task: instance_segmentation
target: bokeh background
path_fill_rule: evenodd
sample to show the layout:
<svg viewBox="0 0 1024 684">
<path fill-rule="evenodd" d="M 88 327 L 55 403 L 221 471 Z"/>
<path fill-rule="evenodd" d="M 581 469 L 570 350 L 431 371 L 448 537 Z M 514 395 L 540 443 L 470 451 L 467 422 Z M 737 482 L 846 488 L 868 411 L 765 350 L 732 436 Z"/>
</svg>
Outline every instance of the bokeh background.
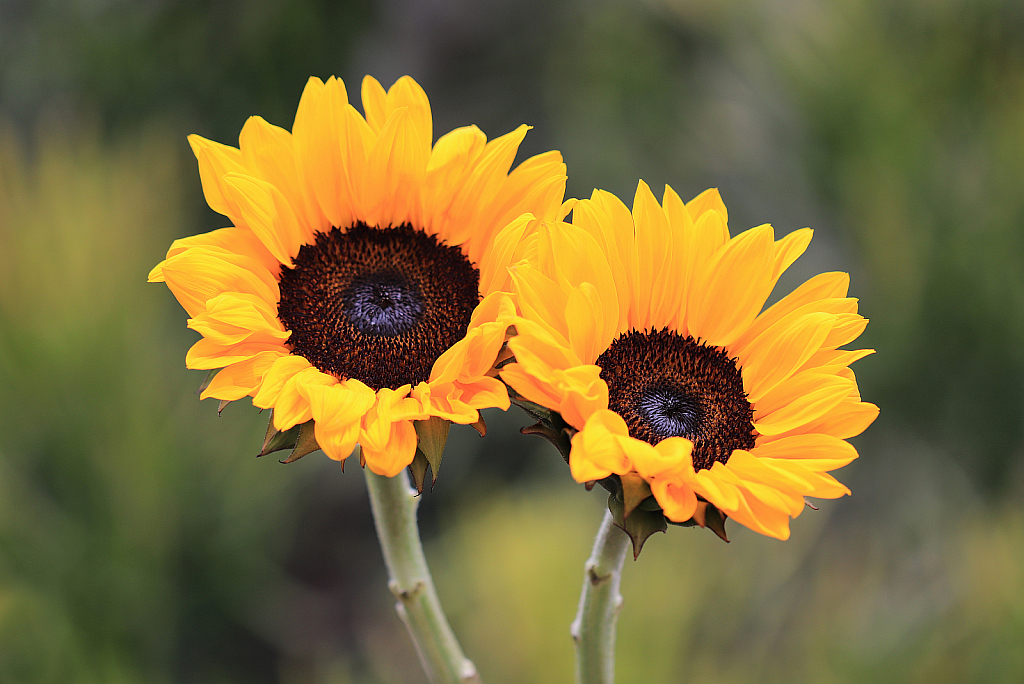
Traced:
<svg viewBox="0 0 1024 684">
<path fill-rule="evenodd" d="M 784 544 L 733 525 L 728 546 L 703 530 L 674 528 L 649 540 L 641 557 L 625 569 L 618 649 L 618 682 L 837 682 L 1020 683 L 1024 678 L 1024 8 L 1017 0 L 601 0 L 595 1 L 329 0 L 2 0 L 0 21 L 0 681 L 15 683 L 413 683 L 425 681 L 392 606 L 361 476 L 317 454 L 287 466 L 256 457 L 267 420 L 243 400 L 218 413 L 193 393 L 203 376 L 183 369 L 184 354 L 195 338 L 167 288 L 144 281 L 173 239 L 221 227 L 225 220 L 207 208 L 185 136 L 194 132 L 231 145 L 250 114 L 289 128 L 307 76 L 343 76 L 353 93 L 366 72 L 387 84 L 409 72 L 431 96 L 436 134 L 473 122 L 493 138 L 525 122 L 533 125 L 519 158 L 556 147 L 568 161 L 570 197 L 602 187 L 630 200 L 639 177 L 659 191 L 668 182 L 686 198 L 715 185 L 726 199 L 734 232 L 769 221 L 780 234 L 811 225 L 816 239 L 779 286 L 783 292 L 817 271 L 847 270 L 871 325 L 860 341 L 880 352 L 856 364 L 864 396 L 883 407 L 877 424 L 855 441 L 862 458 L 839 473 L 854 495 L 804 513 Z M 490 437 L 455 427 L 437 488 L 423 497 L 422 525 L 439 588 L 455 629 L 487 682 L 568 682 L 573 658 L 568 629 L 604 496 L 573 484 L 554 449 L 516 432 L 528 420 L 514 410 L 489 415 Z"/>
</svg>

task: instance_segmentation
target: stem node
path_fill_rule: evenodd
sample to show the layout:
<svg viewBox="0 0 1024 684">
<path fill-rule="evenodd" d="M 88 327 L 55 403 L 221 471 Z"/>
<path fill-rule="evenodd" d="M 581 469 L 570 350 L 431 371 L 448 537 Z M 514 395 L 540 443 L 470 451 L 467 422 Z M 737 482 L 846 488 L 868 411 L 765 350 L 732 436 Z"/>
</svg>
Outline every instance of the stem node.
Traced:
<svg viewBox="0 0 1024 684">
<path fill-rule="evenodd" d="M 467 684 L 480 682 L 474 664 L 464 656 L 441 608 L 426 561 L 418 531 L 416 513 L 419 500 L 403 472 L 390 479 L 364 469 L 375 525 L 390 578 L 388 585 L 397 602 L 395 608 L 407 629 L 431 684 Z"/>
<path fill-rule="evenodd" d="M 616 620 L 623 602 L 619 589 L 623 564 L 630 545 L 630 538 L 614 524 L 611 513 L 607 510 L 594 543 L 592 554 L 585 565 L 585 574 L 578 611 L 570 630 L 576 649 L 576 684 L 612 684 L 614 680 L 614 657 Z"/>
</svg>

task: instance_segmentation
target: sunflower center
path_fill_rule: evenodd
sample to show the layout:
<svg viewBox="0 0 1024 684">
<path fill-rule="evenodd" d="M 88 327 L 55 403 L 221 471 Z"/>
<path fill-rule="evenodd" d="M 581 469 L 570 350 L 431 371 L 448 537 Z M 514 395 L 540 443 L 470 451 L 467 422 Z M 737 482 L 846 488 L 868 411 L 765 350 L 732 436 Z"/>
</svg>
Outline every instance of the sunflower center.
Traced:
<svg viewBox="0 0 1024 684">
<path fill-rule="evenodd" d="M 633 437 L 654 444 L 673 436 L 685 437 L 693 442 L 693 463 L 696 470 L 710 468 L 716 461 L 725 463 L 734 450 L 754 447 L 753 409 L 744 392 L 740 369 L 725 351 L 665 329 L 653 332 L 631 331 L 617 338 L 596 361 L 609 388 L 609 408 L 623 417 Z"/>
<path fill-rule="evenodd" d="M 382 229 L 360 223 L 344 231 L 337 228 L 317 235 L 314 243 L 302 246 L 292 268 L 282 267 L 278 317 L 292 333 L 288 343 L 294 353 L 305 358 L 318 369 L 341 379 L 356 378 L 376 390 L 427 381 L 436 358 L 465 336 L 473 310 L 479 302 L 479 273 L 458 247 L 445 245 L 436 238 L 406 225 Z"/>
<path fill-rule="evenodd" d="M 402 334 L 412 328 L 419 319 L 423 309 L 419 290 L 398 272 L 383 271 L 378 273 L 369 273 L 354 278 L 349 290 L 343 298 L 346 316 L 358 331 L 367 335 L 394 336 Z"/>
</svg>

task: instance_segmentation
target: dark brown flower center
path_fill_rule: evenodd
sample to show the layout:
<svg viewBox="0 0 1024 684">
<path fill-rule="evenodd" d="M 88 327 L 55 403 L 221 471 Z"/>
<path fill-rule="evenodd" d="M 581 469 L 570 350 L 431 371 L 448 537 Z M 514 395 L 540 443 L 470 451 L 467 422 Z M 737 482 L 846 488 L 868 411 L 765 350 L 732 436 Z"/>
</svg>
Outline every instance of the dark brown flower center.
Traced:
<svg viewBox="0 0 1024 684">
<path fill-rule="evenodd" d="M 318 369 L 341 379 L 356 378 L 376 390 L 427 381 L 436 358 L 465 336 L 472 313 L 479 302 L 479 273 L 458 247 L 448 246 L 429 235 L 406 225 L 382 229 L 360 223 L 344 231 L 334 228 L 330 232 L 317 234 L 315 243 L 301 247 L 292 268 L 281 268 L 279 318 L 292 333 L 288 343 L 294 353 L 305 358 Z"/>
<path fill-rule="evenodd" d="M 601 368 L 601 376 L 609 385 L 609 408 L 623 417 L 632 437 L 654 444 L 674 435 L 684 437 L 694 442 L 693 463 L 696 470 L 710 468 L 715 461 L 725 463 L 735 449 L 749 449 L 754 446 L 753 409 L 744 392 L 741 371 L 725 351 L 665 329 L 657 332 L 631 331 L 617 338 L 596 362 Z"/>
</svg>

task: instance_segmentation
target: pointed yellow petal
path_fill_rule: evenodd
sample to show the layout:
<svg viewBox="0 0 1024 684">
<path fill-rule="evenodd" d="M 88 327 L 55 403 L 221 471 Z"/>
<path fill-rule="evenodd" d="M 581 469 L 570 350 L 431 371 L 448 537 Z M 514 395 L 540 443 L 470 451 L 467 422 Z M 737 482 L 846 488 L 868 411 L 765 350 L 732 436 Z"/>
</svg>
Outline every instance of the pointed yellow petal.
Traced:
<svg viewBox="0 0 1024 684">
<path fill-rule="evenodd" d="M 851 342 L 858 337 L 865 330 L 869 320 L 855 313 L 838 314 L 836 324 L 822 345 L 827 348 L 834 348 L 842 346 Z"/>
<path fill-rule="evenodd" d="M 518 298 L 519 306 L 525 317 L 547 329 L 561 340 L 568 341 L 568 331 L 564 317 L 567 300 L 566 294 L 553 279 L 545 275 L 529 264 L 522 264 L 511 269 L 511 275 Z"/>
<path fill-rule="evenodd" d="M 698 336 L 713 345 L 725 347 L 736 340 L 749 326 L 763 305 L 769 293 L 771 264 L 774 252 L 774 240 L 772 226 L 765 225 L 744 232 L 732 240 L 696 273 L 687 308 L 687 326 L 691 335 Z"/>
<path fill-rule="evenodd" d="M 450 208 L 458 195 L 458 191 L 467 179 L 486 144 L 486 137 L 475 125 L 454 130 L 440 138 L 432 149 L 426 168 L 421 195 L 424 230 L 430 234 L 446 236 L 450 233 L 453 219 Z"/>
<path fill-rule="evenodd" d="M 296 214 L 294 209 L 282 193 L 274 185 L 252 177 L 230 173 L 225 178 L 225 193 L 236 205 L 246 225 L 261 241 L 276 259 L 288 266 L 292 266 L 292 257 L 296 255 L 307 237 L 306 233 Z"/>
<path fill-rule="evenodd" d="M 845 400 L 818 420 L 801 427 L 801 432 L 814 433 L 822 433 L 842 439 L 852 438 L 862 433 L 877 417 L 880 409 L 875 405 L 867 402 Z"/>
<path fill-rule="evenodd" d="M 758 443 L 752 452 L 757 458 L 770 459 L 784 459 L 795 460 L 805 467 L 815 471 L 828 471 L 843 467 L 858 457 L 855 448 L 844 440 L 827 434 L 818 433 L 787 436 L 767 443 Z"/>
<path fill-rule="evenodd" d="M 875 353 L 874 349 L 854 350 L 847 350 L 823 349 L 811 356 L 803 366 L 802 370 L 819 369 L 823 372 L 828 372 L 848 367 L 856 361 Z"/>
<path fill-rule="evenodd" d="M 675 246 L 668 258 L 665 267 L 664 279 L 659 287 L 670 289 L 674 293 L 666 296 L 663 314 L 668 316 L 667 326 L 672 327 L 677 326 L 685 321 L 685 309 L 690 282 L 690 271 L 691 265 L 689 255 L 694 238 L 695 225 L 679 195 L 666 184 L 663 200 L 664 209 Z"/>
<path fill-rule="evenodd" d="M 427 155 L 417 139 L 417 132 L 406 108 L 400 108 L 391 115 L 367 157 L 366 178 L 363 190 L 364 213 L 368 224 L 383 227 L 400 225 L 404 223 L 419 225 L 419 191 L 422 185 L 427 162 Z"/>
<path fill-rule="evenodd" d="M 802 372 L 781 383 L 767 393 L 761 401 L 755 404 L 755 419 L 753 424 L 756 430 L 764 435 L 782 434 L 816 420 L 834 408 L 856 388 L 856 384 L 844 378 L 812 372 Z"/>
<path fill-rule="evenodd" d="M 261 384 L 265 374 L 276 360 L 287 354 L 282 351 L 266 351 L 257 354 L 251 358 L 228 366 L 219 371 L 201 395 L 201 399 L 212 398 L 228 401 L 234 401 L 253 394 Z"/>
<path fill-rule="evenodd" d="M 373 405 L 376 397 L 373 391 L 361 383 L 353 385 L 347 382 L 333 385 L 321 384 L 307 385 L 303 390 L 309 402 L 315 426 L 317 442 L 328 456 L 335 460 L 344 460 L 353 450 L 358 437 L 362 418 Z"/>
<path fill-rule="evenodd" d="M 247 171 L 243 163 L 241 152 L 235 148 L 211 141 L 194 134 L 187 138 L 198 161 L 201 181 L 208 205 L 215 211 L 232 219 L 236 226 L 244 226 L 231 199 L 225 196 L 223 177 L 229 173 L 246 173 Z"/>
<path fill-rule="evenodd" d="M 704 469 L 696 471 L 694 478 L 694 487 L 695 491 L 717 507 L 727 510 L 731 510 L 738 507 L 741 494 L 730 480 L 734 481 L 738 479 L 728 471 L 723 464 L 716 462 L 711 469 Z"/>
<path fill-rule="evenodd" d="M 297 166 L 292 136 L 288 131 L 268 123 L 262 117 L 254 116 L 248 119 L 240 135 L 239 141 L 243 159 L 251 175 L 269 183 L 277 189 L 294 209 L 300 223 L 302 242 L 312 242 L 315 233 L 326 228 L 326 220 L 320 210 L 311 187 L 301 182 Z"/>
<path fill-rule="evenodd" d="M 709 211 L 715 211 L 720 215 L 723 221 L 727 223 L 728 217 L 727 210 L 723 201 L 717 188 L 710 188 L 701 193 L 685 205 L 694 222 L 697 222 L 703 214 Z"/>
<path fill-rule="evenodd" d="M 267 307 L 265 302 L 251 295 L 247 296 L 235 293 L 227 293 L 208 300 L 205 312 L 189 319 L 188 327 L 194 329 L 211 342 L 218 345 L 229 345 L 244 342 L 272 342 L 283 343 L 290 336 L 276 316 L 276 312 Z"/>
<path fill-rule="evenodd" d="M 586 363 L 593 363 L 612 341 L 611 336 L 604 336 L 604 313 L 600 298 L 592 284 L 588 282 L 572 290 L 567 299 L 564 317 L 568 331 L 568 336 L 571 348 L 580 359 Z"/>
<path fill-rule="evenodd" d="M 476 226 L 483 224 L 490 226 L 487 231 L 501 229 L 492 225 L 498 217 L 489 214 L 489 209 L 497 194 L 507 181 L 507 176 L 518 149 L 530 127 L 524 125 L 505 135 L 488 142 L 476 163 L 473 172 L 458 191 L 456 196 L 449 209 L 451 219 L 448 234 L 444 236 L 450 244 L 461 244 L 477 231 Z"/>
<path fill-rule="evenodd" d="M 269 271 L 276 273 L 280 263 L 266 248 L 260 240 L 248 228 L 228 227 L 201 234 L 176 240 L 171 245 L 166 255 L 168 259 L 193 247 L 202 247 L 246 256 L 259 262 Z"/>
<path fill-rule="evenodd" d="M 387 107 L 387 94 L 379 82 L 371 76 L 367 75 L 362 81 L 361 96 L 366 121 L 374 133 L 379 133 L 385 125 L 391 113 Z"/>
<path fill-rule="evenodd" d="M 743 450 L 735 450 L 730 456 L 726 467 L 742 481 L 746 487 L 755 482 L 782 490 L 800 497 L 799 505 L 803 505 L 802 496 L 811 486 L 809 480 L 785 469 L 776 467 L 771 459 L 762 459 L 754 453 Z"/>
<path fill-rule="evenodd" d="M 751 402 L 756 402 L 779 383 L 792 375 L 820 348 L 835 324 L 835 316 L 824 313 L 809 313 L 794 321 L 783 320 L 756 340 L 747 351 L 746 357 L 741 359 L 744 388 Z"/>
<path fill-rule="evenodd" d="M 165 260 L 162 267 L 162 274 L 169 288 L 192 318 L 206 311 L 206 302 L 218 295 L 228 292 L 234 292 L 254 295 L 275 306 L 279 299 L 279 292 L 276 278 L 259 263 L 248 257 L 210 248 L 194 247 Z"/>
<path fill-rule="evenodd" d="M 307 360 L 299 356 L 287 355 L 277 359 L 265 373 L 259 390 L 253 398 L 253 403 L 256 407 L 266 409 L 274 407 L 285 384 L 296 374 L 312 367 Z"/>
<path fill-rule="evenodd" d="M 675 284 L 678 274 L 672 272 L 669 265 L 675 262 L 674 252 L 677 247 L 674 235 L 665 212 L 659 204 L 647 184 L 640 180 L 633 202 L 633 218 L 639 266 L 639 290 L 646 295 L 647 307 L 640 309 L 640 319 L 633 321 L 636 328 L 659 329 L 667 325 L 678 307 L 678 290 Z"/>
<path fill-rule="evenodd" d="M 239 344 L 219 345 L 208 339 L 203 338 L 197 341 L 189 350 L 186 355 L 186 367 L 190 369 L 207 370 L 215 368 L 222 368 L 232 364 L 250 359 L 264 352 L 283 352 L 287 349 L 279 342 L 244 342 Z"/>
<path fill-rule="evenodd" d="M 632 304 L 632 292 L 630 286 L 630 260 L 635 252 L 635 245 L 632 239 L 633 223 L 632 218 L 627 209 L 615 198 L 615 204 L 598 191 L 594 192 L 599 201 L 589 200 L 580 201 L 573 208 L 573 225 L 582 229 L 592 236 L 599 246 L 611 270 L 619 311 L 614 332 L 619 333 L 628 328 L 630 308 Z M 604 207 L 605 203 L 616 206 L 614 215 L 609 214 Z M 620 250 L 620 238 L 627 247 L 628 253 L 623 255 Z"/>
<path fill-rule="evenodd" d="M 404 107 L 408 114 L 410 124 L 414 132 L 411 136 L 410 144 L 420 147 L 416 152 L 417 156 L 427 159 L 431 153 L 431 144 L 433 139 L 431 110 L 427 96 L 418 83 L 409 76 L 403 76 L 396 81 L 388 91 L 387 96 L 387 106 L 390 113 Z"/>
<path fill-rule="evenodd" d="M 849 275 L 841 272 L 831 272 L 817 275 L 808 280 L 791 293 L 760 314 L 750 327 L 735 344 L 735 348 L 742 348 L 783 318 L 805 306 L 813 307 L 816 302 L 827 299 L 842 298 L 846 296 L 849 282 Z"/>
<path fill-rule="evenodd" d="M 612 271 L 599 244 L 588 232 L 570 224 L 560 223 L 556 224 L 541 224 L 539 231 L 537 262 L 546 274 L 552 275 L 565 294 L 585 283 L 592 284 L 595 304 L 602 312 L 602 325 L 596 329 L 598 337 L 608 344 L 615 335 L 619 315 L 617 290 Z"/>
<path fill-rule="evenodd" d="M 761 534 L 785 541 L 790 536 L 789 517 L 786 513 L 763 503 L 756 496 L 750 495 L 740 496 L 737 507 L 726 510 L 729 516 L 738 522 Z"/>
<path fill-rule="evenodd" d="M 772 290 L 779 278 L 798 257 L 804 253 L 812 238 L 814 232 L 807 227 L 793 232 L 778 240 L 775 245 L 775 255 L 771 283 Z"/>
<path fill-rule="evenodd" d="M 509 269 L 513 263 L 517 250 L 527 235 L 535 232 L 539 222 L 530 214 L 524 214 L 504 227 L 494 238 L 488 250 L 487 255 L 480 265 L 480 292 L 486 296 L 497 291 L 512 291 L 512 281 Z"/>
<path fill-rule="evenodd" d="M 613 473 L 622 475 L 630 471 L 630 465 L 620 444 L 620 438 L 628 438 L 628 430 L 620 416 L 611 411 L 606 410 L 596 412 L 589 418 L 585 427 L 573 437 L 570 455 L 570 468 L 572 475 L 577 482 L 586 482 L 606 477 Z"/>
<path fill-rule="evenodd" d="M 332 77 L 326 84 L 315 78 L 309 80 L 300 100 L 293 127 L 293 146 L 298 174 L 302 186 L 310 190 L 326 221 L 333 226 L 346 227 L 352 223 L 352 211 L 347 168 L 343 154 L 346 130 L 344 123 L 347 95 L 343 82 Z"/>
<path fill-rule="evenodd" d="M 680 304 L 680 311 L 676 314 L 677 326 L 681 334 L 691 334 L 696 337 L 703 337 L 703 331 L 695 330 L 694 325 L 701 325 L 707 313 L 701 313 L 700 321 L 694 321 L 694 311 L 698 305 L 703 306 L 704 292 L 698 289 L 704 287 L 703 281 L 699 279 L 705 267 L 730 239 L 724 215 L 713 209 L 702 213 L 694 223 L 691 231 L 683 236 L 682 257 L 682 269 L 679 275 L 680 281 L 685 283 L 685 292 L 686 300 Z"/>
</svg>

